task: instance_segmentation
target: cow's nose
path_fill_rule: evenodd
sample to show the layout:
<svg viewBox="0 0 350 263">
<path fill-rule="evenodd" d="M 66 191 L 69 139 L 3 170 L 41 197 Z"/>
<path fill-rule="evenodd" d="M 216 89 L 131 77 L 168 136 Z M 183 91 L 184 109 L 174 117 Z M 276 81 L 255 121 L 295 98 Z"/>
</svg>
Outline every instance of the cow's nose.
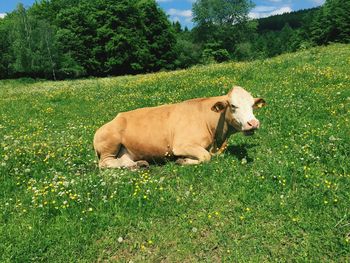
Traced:
<svg viewBox="0 0 350 263">
<path fill-rule="evenodd" d="M 260 122 L 256 119 L 252 119 L 254 120 L 251 120 L 247 122 L 250 128 L 253 129 L 258 129 L 260 126 Z"/>
</svg>

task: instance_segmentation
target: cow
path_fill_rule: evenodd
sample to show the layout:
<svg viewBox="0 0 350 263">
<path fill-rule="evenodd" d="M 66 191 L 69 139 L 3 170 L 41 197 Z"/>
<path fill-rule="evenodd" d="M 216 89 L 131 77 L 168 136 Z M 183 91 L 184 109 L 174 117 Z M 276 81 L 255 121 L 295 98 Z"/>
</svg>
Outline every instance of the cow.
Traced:
<svg viewBox="0 0 350 263">
<path fill-rule="evenodd" d="M 212 155 L 219 154 L 225 149 L 229 135 L 242 131 L 245 135 L 251 135 L 260 127 L 260 123 L 253 113 L 253 109 L 260 108 L 266 104 L 262 98 L 253 98 L 251 94 L 241 87 L 236 86 L 231 89 L 227 95 L 214 97 L 192 99 L 174 104 L 170 104 L 154 107 L 148 107 L 120 113 L 111 121 L 102 126 L 96 131 L 93 142 L 95 151 L 98 157 L 100 168 L 133 168 L 148 167 L 151 161 L 160 161 L 170 159 L 175 159 L 177 164 L 186 165 L 198 164 L 210 161 Z"/>
</svg>

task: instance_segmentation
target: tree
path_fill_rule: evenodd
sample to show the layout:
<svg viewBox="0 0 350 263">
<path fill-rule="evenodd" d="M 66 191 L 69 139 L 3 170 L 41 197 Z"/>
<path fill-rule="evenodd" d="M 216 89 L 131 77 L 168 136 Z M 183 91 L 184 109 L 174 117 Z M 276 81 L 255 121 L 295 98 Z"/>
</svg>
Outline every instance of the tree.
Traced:
<svg viewBox="0 0 350 263">
<path fill-rule="evenodd" d="M 163 69 L 172 69 L 176 67 L 176 44 L 175 29 L 168 20 L 166 15 L 157 4 L 155 0 L 126 0 L 114 1 L 98 0 L 94 1 L 72 0 L 38 0 L 32 7 L 27 10 L 21 5 L 13 12 L 0 21 L 0 32 L 2 36 L 0 40 L 0 77 L 19 77 L 23 76 L 53 78 L 79 77 L 88 75 L 97 76 L 129 74 L 157 71 Z M 181 30 L 180 23 L 175 25 Z"/>
<path fill-rule="evenodd" d="M 350 1 L 336 0 L 326 0 L 324 6 L 320 9 L 313 22 L 312 31 L 312 39 L 317 45 L 323 44 L 327 44 L 331 42 L 337 42 L 350 43 Z"/>
<path fill-rule="evenodd" d="M 226 59 L 227 53 L 234 54 L 237 44 L 243 42 L 247 41 L 249 35 L 256 30 L 256 23 L 252 22 L 249 22 L 248 14 L 251 8 L 254 6 L 251 0 L 199 0 L 194 3 L 192 8 L 193 14 L 193 20 L 196 25 L 194 29 L 194 33 L 195 41 L 204 45 L 207 43 L 211 43 L 216 45 L 220 43 L 216 48 L 217 52 L 219 49 L 222 59 Z"/>
<path fill-rule="evenodd" d="M 10 29 L 8 34 L 9 42 L 9 52 L 11 55 L 11 63 L 10 61 L 9 66 L 11 73 L 8 75 L 17 76 L 42 77 L 56 80 L 57 77 L 64 77 L 68 74 L 67 66 L 70 62 L 70 68 L 74 64 L 69 54 L 62 54 L 57 36 L 57 27 L 49 23 L 48 21 L 38 18 L 31 9 L 27 10 L 20 4 L 13 13 L 9 14 L 10 24 Z"/>
<path fill-rule="evenodd" d="M 230 55 L 226 49 L 222 49 L 221 46 L 222 46 L 220 42 L 215 42 L 217 43 L 209 43 L 205 44 L 202 54 L 202 62 L 206 64 L 206 63 L 210 63 L 215 61 L 220 63 L 226 61 L 227 61 L 230 59 Z"/>
<path fill-rule="evenodd" d="M 176 57 L 175 50 L 176 40 L 175 33 L 172 26 L 163 10 L 161 10 L 154 0 L 141 0 L 138 5 L 139 9 L 140 9 L 144 35 L 146 42 L 150 55 L 148 58 L 147 64 L 144 67 L 145 71 L 157 71 L 161 69 L 171 69 L 174 67 L 173 63 Z"/>
<path fill-rule="evenodd" d="M 284 27 L 282 29 L 279 35 L 281 45 L 280 49 L 280 53 L 296 51 L 293 49 L 292 41 L 293 43 L 294 34 L 295 34 L 293 30 L 287 22 Z"/>
<path fill-rule="evenodd" d="M 20 75 L 22 75 L 26 73 L 33 74 L 34 61 L 33 56 L 34 56 L 32 48 L 33 47 L 32 32 L 32 22 L 22 4 L 19 4 L 15 10 L 12 15 L 13 19 L 13 23 L 11 25 L 11 29 L 9 33 L 10 42 L 11 44 L 10 49 L 15 59 L 11 64 L 13 71 Z"/>
<path fill-rule="evenodd" d="M 11 73 L 10 68 L 10 64 L 12 60 L 12 59 L 10 51 L 10 45 L 11 45 L 9 37 L 11 19 L 8 18 L 10 17 L 6 17 L 2 19 L 0 17 L 0 37 L 1 35 L 0 42 L 0 79 L 5 78 L 7 78 Z"/>
<path fill-rule="evenodd" d="M 178 21 L 172 24 L 175 29 L 176 42 L 175 49 L 176 58 L 174 62 L 174 68 L 187 68 L 193 65 L 200 63 L 201 53 L 201 46 L 193 42 L 193 37 L 191 33 L 186 26 L 183 31 L 181 25 Z"/>
<path fill-rule="evenodd" d="M 177 68 L 187 68 L 196 64 L 200 63 L 201 53 L 200 47 L 192 42 L 190 38 L 189 40 L 186 36 L 178 36 L 177 38 L 177 42 L 175 47 L 175 51 L 177 55 L 177 56 L 174 62 L 174 67 Z"/>
<path fill-rule="evenodd" d="M 91 1 L 74 0 L 67 4 L 67 0 L 53 0 L 49 1 L 42 1 L 34 6 L 37 14 L 58 26 L 57 36 L 60 48 L 65 55 L 69 54 L 72 59 L 65 62 L 77 62 L 76 66 L 70 67 L 79 71 L 81 66 L 87 74 L 96 76 L 115 75 L 154 71 L 171 66 L 175 58 L 174 49 L 176 40 L 171 25 L 164 12 L 159 8 L 154 0 L 133 0 L 107 1 L 103 0 Z"/>
<path fill-rule="evenodd" d="M 181 25 L 179 21 L 175 21 L 177 22 L 173 22 L 172 25 L 175 31 L 175 33 L 179 34 L 180 33 L 183 31 Z"/>
<path fill-rule="evenodd" d="M 252 0 L 199 0 L 194 3 L 192 8 L 193 14 L 193 20 L 196 24 L 200 26 L 204 25 L 231 26 L 235 24 L 245 23 L 248 19 L 248 14 L 251 8 L 254 6 Z"/>
</svg>

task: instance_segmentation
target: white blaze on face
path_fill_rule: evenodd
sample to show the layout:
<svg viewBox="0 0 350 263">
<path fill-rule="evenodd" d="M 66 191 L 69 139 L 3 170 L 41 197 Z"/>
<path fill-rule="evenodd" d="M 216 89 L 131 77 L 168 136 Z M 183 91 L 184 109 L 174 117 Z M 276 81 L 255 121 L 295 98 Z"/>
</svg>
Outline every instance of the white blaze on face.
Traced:
<svg viewBox="0 0 350 263">
<path fill-rule="evenodd" d="M 258 122 L 253 113 L 254 98 L 250 95 L 247 91 L 240 87 L 234 87 L 230 94 L 229 95 L 229 100 L 230 106 L 232 110 L 232 116 L 235 120 L 241 127 L 240 127 L 242 131 L 254 129 L 258 128 L 259 127 L 254 127 L 248 123 L 252 123 Z"/>
</svg>

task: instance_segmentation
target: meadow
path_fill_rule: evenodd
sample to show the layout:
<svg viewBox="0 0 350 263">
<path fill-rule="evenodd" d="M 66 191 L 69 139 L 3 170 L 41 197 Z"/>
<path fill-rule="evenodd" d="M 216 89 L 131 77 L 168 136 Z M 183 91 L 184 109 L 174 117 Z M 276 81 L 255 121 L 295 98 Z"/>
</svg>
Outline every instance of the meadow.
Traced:
<svg viewBox="0 0 350 263">
<path fill-rule="evenodd" d="M 234 62 L 195 67 L 185 70 L 144 75 L 64 81 L 2 80 L 0 84 L 0 262 L 256 262 L 275 261 L 350 262 L 350 248 L 350 45 L 335 44 L 327 47 L 319 47 L 270 59 L 241 63 Z M 163 165 L 154 165 L 148 170 L 132 171 L 119 169 L 102 171 L 98 169 L 92 141 L 95 130 L 120 112 L 142 107 L 178 102 L 191 98 L 222 95 L 234 85 L 239 85 L 267 101 L 267 106 L 255 112 L 263 127 L 254 136 L 248 137 L 238 134 L 231 137 L 225 154 L 213 157 L 211 162 L 199 165 L 183 167 L 170 162 Z"/>
</svg>

